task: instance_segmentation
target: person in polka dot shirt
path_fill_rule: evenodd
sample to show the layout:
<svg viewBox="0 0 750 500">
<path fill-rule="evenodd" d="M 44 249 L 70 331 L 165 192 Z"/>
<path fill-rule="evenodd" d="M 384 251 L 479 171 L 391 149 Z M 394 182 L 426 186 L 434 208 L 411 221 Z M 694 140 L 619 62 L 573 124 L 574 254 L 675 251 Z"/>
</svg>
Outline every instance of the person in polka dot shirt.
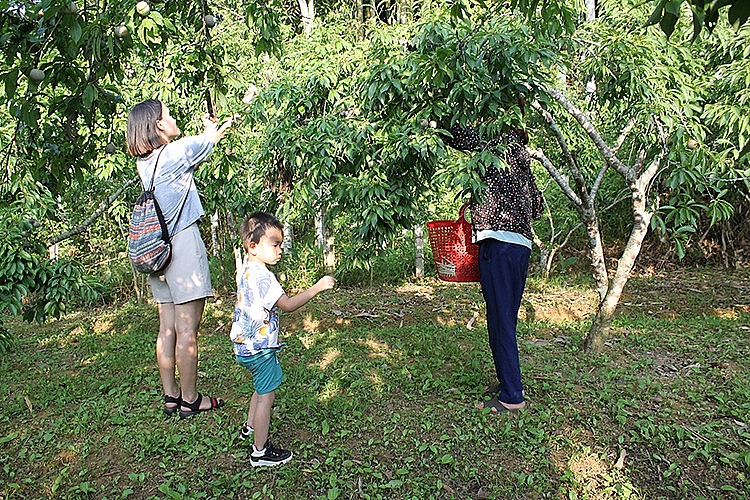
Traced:
<svg viewBox="0 0 750 500">
<path fill-rule="evenodd" d="M 474 237 L 479 246 L 479 270 L 482 292 L 486 305 L 489 342 L 493 358 L 498 384 L 490 387 L 486 393 L 492 398 L 476 406 L 496 412 L 519 412 L 527 406 L 522 382 L 516 334 L 517 319 L 527 276 L 532 241 L 531 222 L 542 215 L 543 200 L 530 167 L 530 160 L 526 147 L 528 137 L 524 130 L 515 129 L 485 141 L 474 127 L 456 127 L 449 130 L 452 137 L 444 136 L 446 145 L 465 152 L 489 151 L 504 158 L 507 166 L 498 168 L 489 166 L 482 177 L 487 187 L 469 204 Z"/>
</svg>

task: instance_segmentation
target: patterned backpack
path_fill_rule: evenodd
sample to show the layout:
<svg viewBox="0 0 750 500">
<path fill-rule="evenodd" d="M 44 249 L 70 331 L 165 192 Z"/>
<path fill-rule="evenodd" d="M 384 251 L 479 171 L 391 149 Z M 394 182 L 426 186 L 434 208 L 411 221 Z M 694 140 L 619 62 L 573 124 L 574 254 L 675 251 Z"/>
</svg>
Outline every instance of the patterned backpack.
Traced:
<svg viewBox="0 0 750 500">
<path fill-rule="evenodd" d="M 162 148 L 155 163 L 150 188 L 145 190 L 145 184 L 142 184 L 142 191 L 135 205 L 129 227 L 128 255 L 134 268 L 140 272 L 150 274 L 159 272 L 165 269 L 171 261 L 172 252 L 171 239 L 166 222 L 156 199 L 154 191 L 155 176 L 159 158 L 164 148 Z"/>
</svg>

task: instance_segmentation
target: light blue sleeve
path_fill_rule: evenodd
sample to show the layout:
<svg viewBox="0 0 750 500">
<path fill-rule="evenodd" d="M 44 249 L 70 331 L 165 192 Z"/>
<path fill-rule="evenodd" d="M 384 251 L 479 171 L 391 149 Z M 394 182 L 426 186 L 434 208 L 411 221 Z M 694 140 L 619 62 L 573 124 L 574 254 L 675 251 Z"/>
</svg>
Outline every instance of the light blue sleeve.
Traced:
<svg viewBox="0 0 750 500">
<path fill-rule="evenodd" d="M 214 144 L 205 133 L 197 136 L 188 136 L 173 142 L 170 149 L 172 151 L 179 151 L 184 157 L 182 162 L 178 161 L 176 162 L 188 170 L 192 170 L 196 168 L 198 164 L 206 160 L 208 156 L 214 148 Z"/>
</svg>

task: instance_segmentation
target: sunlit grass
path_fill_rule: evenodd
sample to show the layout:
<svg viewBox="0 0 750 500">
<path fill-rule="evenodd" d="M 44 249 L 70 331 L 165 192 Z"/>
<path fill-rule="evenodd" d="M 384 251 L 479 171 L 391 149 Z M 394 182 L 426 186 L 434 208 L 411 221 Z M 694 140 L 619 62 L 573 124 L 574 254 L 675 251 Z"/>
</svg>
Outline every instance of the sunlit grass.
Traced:
<svg viewBox="0 0 750 500">
<path fill-rule="evenodd" d="M 287 344 L 280 358 L 286 378 L 279 390 L 272 417 L 272 440 L 295 451 L 295 461 L 277 470 L 256 470 L 247 465 L 247 446 L 235 440 L 253 390 L 250 376 L 234 362 L 228 337 L 232 300 L 209 303 L 200 332 L 199 391 L 228 399 L 227 407 L 186 421 L 162 416 L 161 390 L 153 353 L 158 318 L 154 306 L 132 306 L 79 312 L 45 325 L 28 325 L 11 318 L 3 319 L 19 339 L 15 350 L 0 360 L 0 446 L 0 497 L 131 497 L 398 498 L 474 498 L 747 497 L 750 484 L 750 387 L 747 295 L 681 275 L 697 293 L 664 284 L 664 275 L 634 280 L 604 353 L 588 357 L 579 350 L 590 316 L 590 291 L 553 282 L 531 284 L 525 297 L 531 317 L 522 310 L 518 341 L 530 409 L 518 416 L 492 415 L 472 408 L 493 378 L 482 300 L 476 284 L 452 285 L 429 280 L 395 286 L 336 290 L 281 320 Z M 728 275 L 715 279 L 747 284 L 747 276 Z M 650 292 L 659 287 L 658 301 Z"/>
</svg>

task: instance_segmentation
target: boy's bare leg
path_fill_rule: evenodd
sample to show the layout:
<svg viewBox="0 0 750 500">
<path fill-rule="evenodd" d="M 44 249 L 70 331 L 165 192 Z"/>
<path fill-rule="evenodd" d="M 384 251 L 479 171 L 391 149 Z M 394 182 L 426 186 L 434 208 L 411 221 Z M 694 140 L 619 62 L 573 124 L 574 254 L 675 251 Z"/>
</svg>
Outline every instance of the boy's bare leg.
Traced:
<svg viewBox="0 0 750 500">
<path fill-rule="evenodd" d="M 174 304 L 170 303 L 158 303 L 159 323 L 159 330 L 156 343 L 156 354 L 158 367 L 163 389 L 165 395 L 176 397 L 180 396 L 180 389 L 175 378 L 175 355 L 176 335 L 174 321 Z"/>
<path fill-rule="evenodd" d="M 248 410 L 248 414 L 246 423 L 249 427 L 254 428 L 254 417 L 257 405 L 258 399 L 261 396 L 256 392 L 254 392 L 251 398 L 251 401 Z"/>
<path fill-rule="evenodd" d="M 262 450 L 265 446 L 269 434 L 270 418 L 271 409 L 275 396 L 275 391 L 270 392 L 262 395 L 255 393 L 252 398 L 256 400 L 256 404 L 253 418 L 254 428 L 254 445 L 257 450 Z"/>
</svg>

